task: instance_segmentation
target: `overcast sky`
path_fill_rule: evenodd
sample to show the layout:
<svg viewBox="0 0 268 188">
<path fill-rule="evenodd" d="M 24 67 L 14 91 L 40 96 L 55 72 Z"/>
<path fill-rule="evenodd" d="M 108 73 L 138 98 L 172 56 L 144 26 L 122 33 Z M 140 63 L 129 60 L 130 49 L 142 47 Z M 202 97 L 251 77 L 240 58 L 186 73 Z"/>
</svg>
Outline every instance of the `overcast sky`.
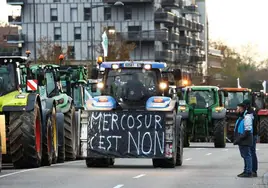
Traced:
<svg viewBox="0 0 268 188">
<path fill-rule="evenodd" d="M 209 22 L 209 35 L 210 39 L 220 39 L 225 41 L 230 45 L 234 47 L 238 48 L 242 45 L 250 43 L 257 46 L 257 50 L 262 58 L 268 57 L 268 36 L 267 15 L 266 15 L 268 4 L 268 0 L 207 0 L 207 11 Z M 7 21 L 7 15 L 12 14 L 12 10 L 14 12 L 14 7 L 12 8 L 6 4 L 6 0 L 0 0 L 0 21 Z"/>
</svg>

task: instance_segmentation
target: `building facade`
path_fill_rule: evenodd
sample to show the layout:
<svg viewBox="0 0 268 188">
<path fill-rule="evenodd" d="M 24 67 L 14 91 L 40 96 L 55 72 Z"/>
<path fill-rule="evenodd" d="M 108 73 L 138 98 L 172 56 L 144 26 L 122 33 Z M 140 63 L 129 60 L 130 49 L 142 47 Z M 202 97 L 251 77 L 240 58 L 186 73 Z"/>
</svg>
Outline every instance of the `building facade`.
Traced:
<svg viewBox="0 0 268 188">
<path fill-rule="evenodd" d="M 147 60 L 164 61 L 181 68 L 190 71 L 195 70 L 202 65 L 205 60 L 204 37 L 204 25 L 200 21 L 201 16 L 195 1 L 189 0 L 121 0 L 121 6 L 117 6 L 116 0 L 6 0 L 8 4 L 21 6 L 21 16 L 16 22 L 22 26 L 22 33 L 8 42 L 14 42 L 23 40 L 23 50 L 29 50 L 34 54 L 34 20 L 33 7 L 36 7 L 35 21 L 36 31 L 37 48 L 40 48 L 41 41 L 46 43 L 52 42 L 69 52 L 67 58 L 76 61 L 89 61 L 96 58 L 99 55 L 96 49 L 101 43 L 101 35 L 105 28 L 114 31 L 123 39 L 127 41 L 136 43 L 136 47 L 131 53 L 131 60 Z"/>
</svg>

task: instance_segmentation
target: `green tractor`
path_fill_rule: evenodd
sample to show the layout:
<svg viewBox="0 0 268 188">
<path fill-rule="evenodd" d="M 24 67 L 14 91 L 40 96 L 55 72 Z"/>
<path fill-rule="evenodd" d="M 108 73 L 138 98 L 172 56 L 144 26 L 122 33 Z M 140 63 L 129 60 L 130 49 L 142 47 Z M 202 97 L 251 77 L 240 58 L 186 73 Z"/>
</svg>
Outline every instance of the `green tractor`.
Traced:
<svg viewBox="0 0 268 188">
<path fill-rule="evenodd" d="M 50 165 L 52 161 L 52 154 L 54 150 L 52 148 L 53 121 L 55 121 L 55 115 L 53 105 L 53 101 L 42 101 L 41 96 L 35 91 L 38 89 L 37 84 L 37 80 L 35 80 L 27 64 L 28 58 L 19 56 L 11 56 L 9 57 L 0 57 L 0 107 L 0 118 L 1 124 L 0 128 L 2 141 L 2 145 L 3 163 L 13 163 L 14 168 L 36 168 L 45 165 Z"/>
<path fill-rule="evenodd" d="M 64 126 L 59 127 L 58 134 L 58 162 L 62 162 L 76 159 L 77 150 L 78 150 L 77 144 L 78 140 L 77 135 L 77 127 L 75 115 L 75 108 L 73 99 L 62 91 L 62 88 L 60 82 L 59 66 L 52 64 L 45 65 L 34 65 L 30 67 L 31 71 L 34 72 L 36 77 L 41 85 L 45 87 L 43 94 L 46 95 L 45 97 L 53 99 L 56 101 L 56 109 L 58 113 L 63 113 Z"/>
<path fill-rule="evenodd" d="M 184 100 L 179 100 L 178 114 L 182 116 L 183 122 L 186 127 L 184 137 L 184 147 L 190 147 L 190 141 L 196 141 L 207 142 L 214 138 L 214 146 L 217 148 L 224 148 L 226 145 L 226 110 L 223 106 L 224 96 L 224 92 L 220 90 L 215 86 L 186 86 L 184 94 Z"/>
</svg>

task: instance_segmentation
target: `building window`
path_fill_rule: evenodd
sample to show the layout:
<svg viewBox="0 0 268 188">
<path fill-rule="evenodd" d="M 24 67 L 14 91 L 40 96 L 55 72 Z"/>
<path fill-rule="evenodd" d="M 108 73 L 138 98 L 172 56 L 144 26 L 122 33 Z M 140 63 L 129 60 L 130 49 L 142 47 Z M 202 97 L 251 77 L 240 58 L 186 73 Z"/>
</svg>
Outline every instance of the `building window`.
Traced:
<svg viewBox="0 0 268 188">
<path fill-rule="evenodd" d="M 78 21 L 78 13 L 77 8 L 71 8 L 71 21 L 74 22 Z"/>
<path fill-rule="evenodd" d="M 77 40 L 81 40 L 81 27 L 75 27 L 74 30 L 74 39 Z"/>
<path fill-rule="evenodd" d="M 93 29 L 95 28 L 93 27 L 88 27 L 88 38 L 87 36 L 88 40 L 91 40 L 91 32 L 93 32 L 93 36 L 94 34 Z M 93 37 L 94 39 L 94 35 Z"/>
<path fill-rule="evenodd" d="M 58 20 L 58 16 L 57 9 L 55 8 L 51 8 L 51 21 L 57 21 Z"/>
<path fill-rule="evenodd" d="M 60 3 L 60 0 L 53 0 L 54 3 Z"/>
<path fill-rule="evenodd" d="M 75 59 L 75 50 L 74 46 L 68 46 L 67 53 L 68 59 Z"/>
<path fill-rule="evenodd" d="M 61 28 L 59 27 L 55 27 L 54 30 L 54 40 L 61 40 Z"/>
<path fill-rule="evenodd" d="M 91 19 L 91 8 L 84 8 L 84 21 L 87 21 Z"/>
<path fill-rule="evenodd" d="M 109 7 L 105 7 L 104 10 L 104 20 L 111 20 L 111 8 Z"/>
<path fill-rule="evenodd" d="M 127 20 L 131 20 L 132 18 L 132 11 L 131 7 L 125 7 L 124 12 L 124 19 Z"/>
</svg>

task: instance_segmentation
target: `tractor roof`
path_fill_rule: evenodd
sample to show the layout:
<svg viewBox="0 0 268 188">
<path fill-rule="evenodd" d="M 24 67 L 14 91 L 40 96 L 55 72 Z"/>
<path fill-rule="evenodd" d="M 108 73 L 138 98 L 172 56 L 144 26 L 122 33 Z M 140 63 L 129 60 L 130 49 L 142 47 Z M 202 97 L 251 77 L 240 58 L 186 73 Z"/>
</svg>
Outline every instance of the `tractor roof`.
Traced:
<svg viewBox="0 0 268 188">
<path fill-rule="evenodd" d="M 224 87 L 220 89 L 222 90 L 232 92 L 241 92 L 246 91 L 250 92 L 251 90 L 247 88 L 234 88 Z"/>
<path fill-rule="evenodd" d="M 24 62 L 27 60 L 27 57 L 23 56 L 0 56 L 0 64 L 9 63 L 21 62 L 19 63 Z"/>
<path fill-rule="evenodd" d="M 204 85 L 200 86 L 189 86 L 185 87 L 185 90 L 189 89 L 196 90 L 209 90 L 214 89 L 219 90 L 219 87 L 215 86 L 207 86 Z"/>
<path fill-rule="evenodd" d="M 103 62 L 100 66 L 100 68 L 112 68 L 112 65 L 119 65 L 120 68 L 141 68 L 145 65 L 151 65 L 151 68 L 156 69 L 162 69 L 166 67 L 167 66 L 166 63 L 162 62 L 145 61 L 112 61 L 110 62 Z"/>
</svg>

